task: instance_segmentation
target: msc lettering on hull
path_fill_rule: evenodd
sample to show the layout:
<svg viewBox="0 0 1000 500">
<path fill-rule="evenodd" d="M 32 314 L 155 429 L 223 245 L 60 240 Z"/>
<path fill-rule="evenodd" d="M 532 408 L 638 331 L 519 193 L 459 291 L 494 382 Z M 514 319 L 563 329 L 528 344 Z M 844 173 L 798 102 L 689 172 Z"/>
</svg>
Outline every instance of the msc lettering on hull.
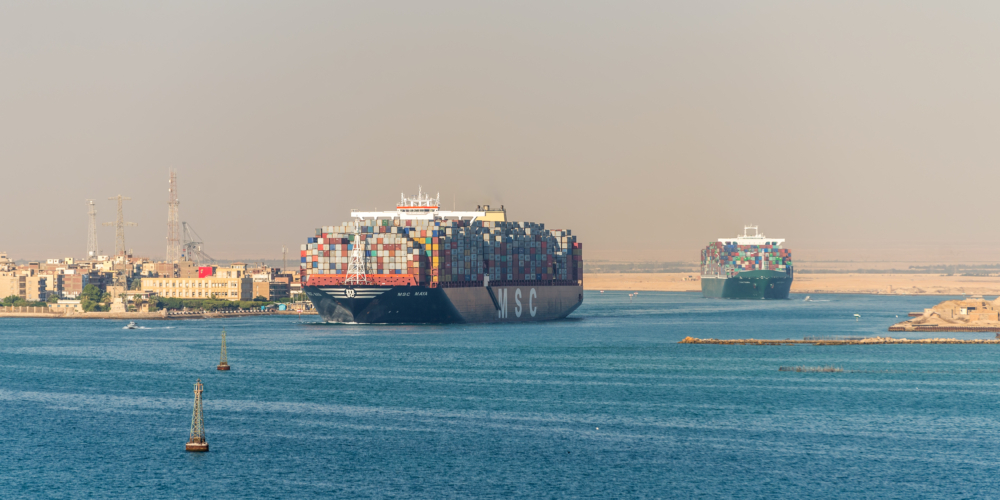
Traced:
<svg viewBox="0 0 1000 500">
<path fill-rule="evenodd" d="M 499 305 L 498 314 L 498 318 L 503 319 L 508 318 L 508 288 L 497 290 L 497 300 Z M 515 317 L 520 318 L 524 312 L 522 301 L 522 292 L 520 288 L 516 288 L 513 295 L 514 299 L 514 311 Z M 527 311 L 531 317 L 535 317 L 537 313 L 537 307 L 533 304 L 537 296 L 536 288 L 531 288 L 527 295 L 528 297 Z"/>
<path fill-rule="evenodd" d="M 528 287 L 446 287 L 431 289 L 420 287 L 378 287 L 372 286 L 353 288 L 353 297 L 349 297 L 346 287 L 323 288 L 306 286 L 305 291 L 325 321 L 335 323 L 373 323 L 392 324 L 415 323 L 476 323 L 481 322 L 514 323 L 565 318 L 582 303 L 582 286 L 558 286 Z M 544 300 L 544 308 L 537 303 Z"/>
</svg>

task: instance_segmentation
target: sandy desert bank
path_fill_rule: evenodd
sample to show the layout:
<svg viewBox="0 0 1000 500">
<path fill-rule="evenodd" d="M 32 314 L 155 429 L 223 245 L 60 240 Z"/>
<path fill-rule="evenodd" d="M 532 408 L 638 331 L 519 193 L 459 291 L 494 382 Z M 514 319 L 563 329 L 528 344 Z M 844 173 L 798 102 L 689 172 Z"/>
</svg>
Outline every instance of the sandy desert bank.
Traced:
<svg viewBox="0 0 1000 500">
<path fill-rule="evenodd" d="M 916 295 L 1000 295 L 1000 277 L 947 276 L 936 274 L 795 274 L 791 293 L 850 293 Z M 584 289 L 591 290 L 652 291 L 701 292 L 700 282 L 696 273 L 590 273 L 584 275 Z"/>
</svg>

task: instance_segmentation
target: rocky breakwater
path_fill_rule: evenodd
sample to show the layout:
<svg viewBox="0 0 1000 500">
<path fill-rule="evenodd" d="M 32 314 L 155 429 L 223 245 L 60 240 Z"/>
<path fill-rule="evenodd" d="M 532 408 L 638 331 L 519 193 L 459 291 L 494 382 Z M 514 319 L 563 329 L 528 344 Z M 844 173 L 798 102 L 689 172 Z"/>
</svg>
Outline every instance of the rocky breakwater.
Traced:
<svg viewBox="0 0 1000 500">
<path fill-rule="evenodd" d="M 989 302 L 980 296 L 974 296 L 963 300 L 951 300 L 945 301 L 925 310 L 921 313 L 909 313 L 910 319 L 888 327 L 890 332 L 993 332 L 1000 333 L 1000 298 Z"/>
</svg>

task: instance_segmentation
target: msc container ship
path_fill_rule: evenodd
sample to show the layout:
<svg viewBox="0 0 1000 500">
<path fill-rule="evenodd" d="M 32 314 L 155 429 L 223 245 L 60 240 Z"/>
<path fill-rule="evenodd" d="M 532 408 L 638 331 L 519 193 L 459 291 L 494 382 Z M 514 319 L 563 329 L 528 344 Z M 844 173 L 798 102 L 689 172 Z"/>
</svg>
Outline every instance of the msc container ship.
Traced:
<svg viewBox="0 0 1000 500">
<path fill-rule="evenodd" d="M 541 321 L 565 318 L 583 302 L 582 244 L 567 230 L 545 229 L 544 224 L 507 221 L 504 207 L 479 206 L 475 211 L 440 211 L 439 195 L 433 198 L 421 192 L 411 199 L 402 195 L 395 211 L 377 212 L 351 211 L 352 221 L 320 228 L 301 247 L 301 276 L 304 290 L 325 322 L 340 323 L 412 324 L 417 323 L 495 323 Z"/>
<path fill-rule="evenodd" d="M 760 233 L 757 226 L 745 226 L 743 235 L 732 238 L 720 238 L 701 251 L 701 281 L 703 296 L 707 298 L 751 299 L 787 299 L 793 279 L 793 268 L 790 251 L 781 247 L 785 240 L 777 238 L 769 238 Z"/>
</svg>

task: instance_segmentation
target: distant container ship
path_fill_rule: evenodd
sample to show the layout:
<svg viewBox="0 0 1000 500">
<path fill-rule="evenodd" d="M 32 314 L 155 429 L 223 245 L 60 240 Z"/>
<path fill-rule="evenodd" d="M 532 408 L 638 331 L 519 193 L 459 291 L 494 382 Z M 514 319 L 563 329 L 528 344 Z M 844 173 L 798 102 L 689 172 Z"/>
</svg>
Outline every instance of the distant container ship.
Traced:
<svg viewBox="0 0 1000 500">
<path fill-rule="evenodd" d="M 781 247 L 785 240 L 777 238 L 769 238 L 759 233 L 757 226 L 745 226 L 743 235 L 732 238 L 720 238 L 701 251 L 701 280 L 703 296 L 707 298 L 751 299 L 787 299 L 793 279 L 793 268 L 790 251 Z"/>
<path fill-rule="evenodd" d="M 438 323 L 527 322 L 565 318 L 583 302 L 582 244 L 567 230 L 550 230 L 538 223 L 506 221 L 506 210 L 482 206 L 467 212 L 440 210 L 439 196 L 433 198 L 421 192 L 414 198 L 401 197 L 395 211 L 375 212 L 351 211 L 352 222 L 319 228 L 301 248 L 301 275 L 305 292 L 325 321 L 339 323 Z"/>
</svg>

